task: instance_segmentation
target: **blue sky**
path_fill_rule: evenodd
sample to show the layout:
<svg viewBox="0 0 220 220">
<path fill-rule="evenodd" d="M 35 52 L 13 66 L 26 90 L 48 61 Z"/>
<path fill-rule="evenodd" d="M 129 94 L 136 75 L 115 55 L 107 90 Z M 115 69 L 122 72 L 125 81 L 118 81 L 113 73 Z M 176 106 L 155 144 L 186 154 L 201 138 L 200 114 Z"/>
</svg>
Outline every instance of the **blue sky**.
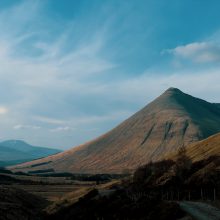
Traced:
<svg viewBox="0 0 220 220">
<path fill-rule="evenodd" d="M 207 1 L 203 0 L 155 0 L 61 0 L 0 0 L 0 95 L 0 136 L 1 140 L 10 139 L 24 139 L 32 144 L 55 147 L 66 149 L 89 140 L 109 130 L 147 104 L 169 87 L 177 87 L 186 92 L 213 102 L 220 102 L 220 16 L 219 12 L 220 4 L 218 0 Z"/>
</svg>

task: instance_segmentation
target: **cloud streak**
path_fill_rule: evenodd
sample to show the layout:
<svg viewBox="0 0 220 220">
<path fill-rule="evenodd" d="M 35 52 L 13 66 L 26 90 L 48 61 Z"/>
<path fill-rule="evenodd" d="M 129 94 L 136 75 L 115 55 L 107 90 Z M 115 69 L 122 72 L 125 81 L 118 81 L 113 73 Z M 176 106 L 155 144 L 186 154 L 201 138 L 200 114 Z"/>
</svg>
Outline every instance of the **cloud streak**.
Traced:
<svg viewBox="0 0 220 220">
<path fill-rule="evenodd" d="M 67 126 L 63 127 L 57 127 L 53 129 L 50 129 L 51 132 L 68 132 L 73 130 L 73 129 Z"/>
<path fill-rule="evenodd" d="M 17 130 L 24 129 L 30 129 L 37 130 L 41 128 L 40 126 L 31 125 L 27 125 L 18 124 L 16 125 L 15 126 L 14 124 L 13 129 Z"/>
<path fill-rule="evenodd" d="M 177 47 L 173 49 L 165 50 L 165 54 L 166 52 L 171 54 L 178 58 L 181 58 L 190 60 L 197 63 L 202 63 L 219 62 L 220 60 L 220 44 L 212 42 L 196 42 L 181 46 L 177 46 Z"/>
</svg>

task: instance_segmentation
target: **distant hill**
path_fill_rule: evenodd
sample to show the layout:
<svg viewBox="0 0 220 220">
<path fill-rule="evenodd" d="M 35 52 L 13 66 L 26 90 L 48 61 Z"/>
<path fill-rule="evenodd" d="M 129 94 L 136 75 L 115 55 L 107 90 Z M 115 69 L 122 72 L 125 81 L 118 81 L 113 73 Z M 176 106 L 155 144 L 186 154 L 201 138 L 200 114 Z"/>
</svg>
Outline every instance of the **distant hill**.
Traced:
<svg viewBox="0 0 220 220">
<path fill-rule="evenodd" d="M 220 108 L 220 103 L 213 103 L 219 108 Z"/>
<path fill-rule="evenodd" d="M 216 133 L 220 132 L 220 105 L 211 103 L 184 93 L 178 89 L 174 88 L 169 88 L 159 97 L 109 132 L 94 140 L 59 154 L 17 166 L 16 169 L 24 171 L 35 170 L 53 169 L 57 172 L 90 173 L 119 173 L 128 169 L 132 170 L 143 164 L 145 164 L 151 161 L 156 161 L 175 151 L 181 146 L 187 146 L 191 143 L 204 139 Z"/>
<path fill-rule="evenodd" d="M 61 152 L 60 150 L 48 148 L 33 146 L 23 141 L 19 140 L 8 140 L 6 141 L 0 142 L 0 166 L 5 166 L 12 165 L 32 160 L 44 157 Z"/>
</svg>

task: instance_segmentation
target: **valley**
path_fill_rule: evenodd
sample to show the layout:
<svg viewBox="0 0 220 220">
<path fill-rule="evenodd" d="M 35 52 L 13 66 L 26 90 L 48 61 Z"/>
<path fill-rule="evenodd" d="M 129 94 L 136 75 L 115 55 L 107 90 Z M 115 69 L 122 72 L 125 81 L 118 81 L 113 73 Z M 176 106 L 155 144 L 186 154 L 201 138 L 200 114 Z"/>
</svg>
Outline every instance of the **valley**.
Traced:
<svg viewBox="0 0 220 220">
<path fill-rule="evenodd" d="M 220 52 L 220 0 L 207 1 L 203 0 L 75 0 L 0 0 L 0 220 L 220 220 Z"/>
<path fill-rule="evenodd" d="M 0 169 L 0 191 L 2 220 L 14 220 L 15 216 L 19 219 L 48 220 L 89 219 L 93 220 L 102 219 L 128 219 L 132 220 L 141 219 L 159 219 L 163 220 L 178 219 L 200 220 L 201 213 L 194 215 L 190 212 L 198 212 L 197 207 L 198 202 L 217 207 L 217 214 L 219 208 L 220 192 L 220 110 L 217 104 L 213 104 L 186 94 L 176 88 L 170 88 L 155 100 L 112 130 L 94 140 L 60 153 L 16 165 L 6 166 Z M 23 203 L 21 214 L 12 213 L 10 217 L 6 215 L 5 209 L 11 207 L 15 210 Z M 33 204 L 32 200 L 41 201 L 31 208 L 32 212 L 28 211 Z M 4 196 L 8 190 L 12 192 L 8 196 Z M 195 202 L 195 207 L 190 202 Z M 13 196 L 17 198 L 14 202 Z"/>
</svg>

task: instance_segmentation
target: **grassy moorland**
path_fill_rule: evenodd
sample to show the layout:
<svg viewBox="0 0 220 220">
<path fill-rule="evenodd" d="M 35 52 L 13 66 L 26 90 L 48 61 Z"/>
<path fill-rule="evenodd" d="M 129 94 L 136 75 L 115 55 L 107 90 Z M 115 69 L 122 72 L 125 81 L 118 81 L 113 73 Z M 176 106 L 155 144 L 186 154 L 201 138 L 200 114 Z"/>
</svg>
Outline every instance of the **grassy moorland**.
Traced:
<svg viewBox="0 0 220 220">
<path fill-rule="evenodd" d="M 66 220 L 70 219 L 79 220 L 88 219 L 95 220 L 99 219 L 108 220 L 112 219 L 147 220 L 175 220 L 183 218 L 192 219 L 189 212 L 193 206 L 195 211 L 202 206 L 209 207 L 207 204 L 220 208 L 220 156 L 219 152 L 220 134 L 218 134 L 199 142 L 192 144 L 187 147 L 181 147 L 177 154 L 172 153 L 167 155 L 166 159 L 156 162 L 151 162 L 140 167 L 131 174 L 84 174 L 56 173 L 49 170 L 44 170 L 38 169 L 33 172 L 25 173 L 18 171 L 11 171 L 4 169 L 0 169 L 0 220 L 12 220 L 16 219 L 21 220 L 31 219 L 35 220 Z M 210 213 L 206 209 L 205 214 Z"/>
<path fill-rule="evenodd" d="M 137 169 L 133 176 L 125 178 L 119 182 L 113 184 L 109 184 L 105 187 L 97 187 L 90 191 L 79 199 L 70 201 L 71 195 L 74 199 L 74 194 L 70 195 L 62 202 L 52 209 L 47 209 L 48 219 L 61 219 L 65 220 L 74 218 L 75 219 L 130 219 L 134 220 L 141 219 L 156 219 L 171 220 L 184 218 L 191 219 L 191 217 L 180 207 L 181 201 L 200 201 L 204 203 L 209 203 L 217 205 L 220 198 L 220 182 L 219 173 L 220 159 L 218 156 L 209 158 L 195 162 L 192 162 L 190 158 L 186 156 L 184 150 L 180 154 L 176 161 L 166 160 L 154 163 L 150 163 Z"/>
<path fill-rule="evenodd" d="M 0 174 L 1 192 L 1 216 L 5 216 L 6 210 L 11 207 L 14 211 L 22 205 L 22 212 L 12 212 L 10 217 L 0 219 L 36 219 L 55 220 L 61 219 L 65 220 L 72 219 L 101 219 L 105 220 L 112 219 L 127 219 L 134 220 L 145 219 L 172 220 L 186 218 L 190 219 L 189 215 L 183 210 L 181 201 L 200 201 L 218 206 L 220 197 L 220 157 L 213 155 L 205 159 L 199 160 L 193 160 L 189 157 L 185 148 L 181 148 L 173 161 L 170 159 L 157 162 L 152 162 L 140 167 L 131 175 L 122 176 L 102 174 L 104 175 L 93 175 L 53 174 L 29 175 L 22 173 L 14 173 L 3 169 Z M 10 193 L 6 195 L 8 188 Z M 39 201 L 33 204 L 34 200 Z"/>
</svg>

